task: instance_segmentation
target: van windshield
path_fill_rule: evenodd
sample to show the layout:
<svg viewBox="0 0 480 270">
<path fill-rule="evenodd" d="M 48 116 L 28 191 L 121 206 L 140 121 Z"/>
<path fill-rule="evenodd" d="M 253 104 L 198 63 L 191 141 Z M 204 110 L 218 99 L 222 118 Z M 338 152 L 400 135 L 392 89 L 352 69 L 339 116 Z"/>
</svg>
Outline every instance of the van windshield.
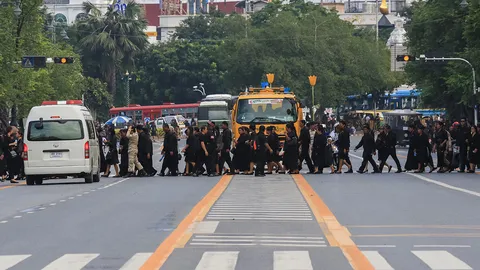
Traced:
<svg viewBox="0 0 480 270">
<path fill-rule="evenodd" d="M 227 107 L 199 107 L 198 110 L 198 120 L 228 120 L 229 116 Z"/>
<path fill-rule="evenodd" d="M 79 140 L 84 138 L 84 132 L 81 120 L 49 120 L 41 122 L 39 121 L 34 121 L 30 122 L 28 127 L 27 136 L 28 141 L 52 141 L 75 140 Z"/>
</svg>

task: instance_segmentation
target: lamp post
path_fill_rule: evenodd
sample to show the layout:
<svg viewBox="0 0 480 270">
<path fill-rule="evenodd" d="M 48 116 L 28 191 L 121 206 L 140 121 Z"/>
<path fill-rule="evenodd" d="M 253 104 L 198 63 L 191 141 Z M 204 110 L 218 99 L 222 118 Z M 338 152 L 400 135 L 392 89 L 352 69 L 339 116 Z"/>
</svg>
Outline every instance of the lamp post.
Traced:
<svg viewBox="0 0 480 270">
<path fill-rule="evenodd" d="M 308 76 L 309 82 L 311 86 L 312 103 L 311 112 L 311 117 L 315 117 L 314 116 L 315 111 L 314 113 L 315 100 L 314 91 L 317 79 L 317 76 L 314 75 Z"/>
<path fill-rule="evenodd" d="M 126 106 L 128 107 L 130 103 L 130 81 L 131 79 L 130 74 L 127 70 L 125 74 L 126 76 Z"/>
<path fill-rule="evenodd" d="M 204 84 L 205 83 L 199 83 L 199 86 L 193 86 L 193 90 L 194 92 L 198 92 L 202 94 L 203 97 L 206 97 L 206 92 L 204 86 L 203 88 Z"/>
<path fill-rule="evenodd" d="M 472 64 L 467 60 L 463 58 L 450 58 L 440 57 L 442 58 L 432 57 L 431 58 L 424 56 L 426 55 L 422 55 L 421 54 L 420 59 L 426 61 L 424 62 L 433 61 L 461 61 L 468 64 L 470 66 L 472 73 L 473 87 L 474 103 L 475 101 L 474 110 L 474 122 L 476 126 L 478 122 L 477 116 L 478 114 L 478 110 L 476 102 L 476 94 L 479 90 L 477 89 L 476 82 L 476 72 Z"/>
</svg>

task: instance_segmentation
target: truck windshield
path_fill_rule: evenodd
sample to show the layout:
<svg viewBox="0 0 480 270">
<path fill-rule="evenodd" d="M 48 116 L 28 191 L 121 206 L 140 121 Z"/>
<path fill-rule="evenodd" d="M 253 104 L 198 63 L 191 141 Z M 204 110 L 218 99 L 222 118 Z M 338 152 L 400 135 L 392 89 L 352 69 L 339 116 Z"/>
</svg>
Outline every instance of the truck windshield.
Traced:
<svg viewBox="0 0 480 270">
<path fill-rule="evenodd" d="M 228 120 L 229 118 L 228 108 L 226 107 L 199 107 L 198 112 L 198 120 Z"/>
<path fill-rule="evenodd" d="M 34 121 L 30 122 L 28 127 L 27 136 L 28 141 L 51 141 L 74 140 L 79 140 L 84 138 L 84 131 L 80 120 L 57 120 L 53 121 Z"/>
<path fill-rule="evenodd" d="M 267 99 L 264 98 L 260 99 L 244 99 L 238 100 L 238 109 L 236 122 L 241 123 L 280 123 L 297 122 L 297 111 L 296 106 L 297 102 L 293 99 L 288 98 L 272 99 Z"/>
</svg>

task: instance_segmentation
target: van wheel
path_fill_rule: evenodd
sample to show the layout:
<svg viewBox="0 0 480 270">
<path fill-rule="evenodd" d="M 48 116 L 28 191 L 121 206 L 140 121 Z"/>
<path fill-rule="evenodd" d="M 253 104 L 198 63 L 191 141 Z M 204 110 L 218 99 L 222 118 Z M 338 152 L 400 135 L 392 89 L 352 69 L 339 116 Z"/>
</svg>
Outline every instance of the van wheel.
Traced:
<svg viewBox="0 0 480 270">
<path fill-rule="evenodd" d="M 35 183 L 35 176 L 28 176 L 27 175 L 26 180 L 27 185 L 34 185 Z"/>
<path fill-rule="evenodd" d="M 94 175 L 93 176 L 93 182 L 100 182 L 100 172 L 98 172 Z"/>
<path fill-rule="evenodd" d="M 36 185 L 42 185 L 43 183 L 43 178 L 41 177 L 36 177 L 34 180 Z"/>
<path fill-rule="evenodd" d="M 85 183 L 92 183 L 93 181 L 94 176 L 93 175 L 93 170 L 89 175 L 85 177 Z"/>
</svg>

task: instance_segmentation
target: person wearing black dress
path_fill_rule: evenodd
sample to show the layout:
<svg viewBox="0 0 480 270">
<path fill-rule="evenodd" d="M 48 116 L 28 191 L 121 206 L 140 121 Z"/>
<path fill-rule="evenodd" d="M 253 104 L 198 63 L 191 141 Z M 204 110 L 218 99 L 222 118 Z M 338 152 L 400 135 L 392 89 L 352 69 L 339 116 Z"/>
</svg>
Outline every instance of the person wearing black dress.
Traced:
<svg viewBox="0 0 480 270">
<path fill-rule="evenodd" d="M 295 128 L 293 124 L 289 123 L 286 127 L 285 137 L 284 150 L 283 160 L 283 164 L 285 168 L 285 171 L 289 171 L 290 174 L 298 174 L 299 172 L 298 168 L 299 152 L 298 143 L 298 139 L 295 132 Z"/>
<path fill-rule="evenodd" d="M 429 143 L 429 139 L 428 135 L 424 132 L 425 127 L 421 124 L 418 129 L 418 134 L 415 140 L 414 154 L 416 158 L 418 165 L 417 171 L 413 171 L 416 173 L 420 173 L 424 172 L 425 166 L 429 159 L 429 154 L 431 151 L 431 144 Z"/>
<path fill-rule="evenodd" d="M 246 132 L 244 127 L 239 127 L 238 131 L 240 135 L 238 139 L 235 142 L 235 147 L 233 151 L 234 156 L 233 161 L 235 169 L 239 172 L 243 172 L 247 175 L 250 168 L 250 161 L 249 157 L 251 149 L 249 142 L 250 138 L 249 134 Z"/>
<path fill-rule="evenodd" d="M 199 142 L 197 137 L 195 136 L 194 131 L 192 126 L 189 126 L 186 130 L 186 134 L 187 138 L 185 147 L 182 150 L 185 156 L 185 171 L 184 175 L 188 175 L 188 176 L 192 175 L 195 171 L 196 157 L 196 153 L 198 149 L 199 145 Z"/>
<path fill-rule="evenodd" d="M 322 174 L 323 172 L 323 168 L 325 167 L 326 163 L 326 156 L 327 138 L 324 133 L 324 129 L 322 125 L 318 125 L 316 130 L 315 132 L 313 145 L 312 150 L 312 154 L 314 165 L 314 173 L 317 174 Z"/>
<path fill-rule="evenodd" d="M 367 161 L 368 163 L 369 161 L 373 168 L 373 173 L 380 173 L 379 169 L 377 165 L 374 160 L 372 155 L 376 154 L 376 150 L 374 136 L 372 135 L 370 127 L 366 124 L 363 129 L 364 133 L 363 137 L 359 143 L 355 148 L 355 150 L 360 149 L 358 148 L 363 147 L 364 150 L 362 156 L 363 158 L 362 163 L 358 171 L 356 172 L 360 173 L 364 173 L 364 170 L 367 165 Z"/>
<path fill-rule="evenodd" d="M 418 134 L 416 130 L 416 128 L 413 124 L 408 127 L 408 131 L 409 147 L 407 155 L 407 157 L 405 165 L 405 169 L 406 171 L 410 171 L 414 170 L 418 168 L 418 164 L 417 159 L 415 155 L 415 147 L 416 141 Z"/>
<path fill-rule="evenodd" d="M 109 127 L 108 134 L 107 132 L 108 137 L 105 143 L 108 147 L 108 152 L 106 155 L 106 168 L 103 177 L 108 177 L 110 173 L 111 166 L 113 165 L 115 170 L 115 177 L 120 177 L 118 162 L 119 163 L 118 157 L 117 140 L 117 139 L 114 126 L 112 125 L 110 126 Z"/>
<path fill-rule="evenodd" d="M 470 173 L 474 173 L 477 165 L 479 163 L 479 159 L 480 151 L 479 153 L 480 147 L 480 134 L 479 136 L 477 127 L 473 126 L 471 128 L 471 133 L 469 137 L 469 158 L 470 168 L 468 172 Z"/>
</svg>

